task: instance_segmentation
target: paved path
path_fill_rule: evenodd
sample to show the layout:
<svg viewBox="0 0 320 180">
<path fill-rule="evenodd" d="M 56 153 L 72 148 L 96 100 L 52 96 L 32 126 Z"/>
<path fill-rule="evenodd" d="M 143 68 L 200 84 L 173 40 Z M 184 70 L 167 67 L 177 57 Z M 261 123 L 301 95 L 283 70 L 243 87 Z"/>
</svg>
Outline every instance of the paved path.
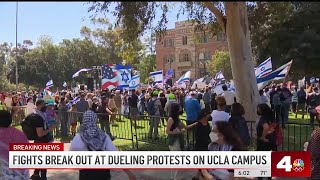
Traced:
<svg viewBox="0 0 320 180">
<path fill-rule="evenodd" d="M 131 171 L 136 175 L 136 179 L 139 180 L 170 180 L 171 172 L 172 171 L 164 170 L 133 170 L 135 171 Z M 74 170 L 48 170 L 48 180 L 78 180 L 78 171 Z M 112 176 L 112 180 L 127 180 L 128 178 L 126 174 L 122 171 L 120 170 L 116 170 L 118 171 L 112 170 L 114 171 L 111 171 Z M 197 170 L 185 170 L 180 174 L 182 175 L 181 180 L 191 180 L 193 176 L 197 174 Z M 302 180 L 304 179 L 294 178 L 277 178 L 277 180 Z M 70 143 L 64 143 L 64 149 L 69 151 Z M 32 175 L 33 171 L 34 170 L 30 171 L 30 175 Z"/>
</svg>

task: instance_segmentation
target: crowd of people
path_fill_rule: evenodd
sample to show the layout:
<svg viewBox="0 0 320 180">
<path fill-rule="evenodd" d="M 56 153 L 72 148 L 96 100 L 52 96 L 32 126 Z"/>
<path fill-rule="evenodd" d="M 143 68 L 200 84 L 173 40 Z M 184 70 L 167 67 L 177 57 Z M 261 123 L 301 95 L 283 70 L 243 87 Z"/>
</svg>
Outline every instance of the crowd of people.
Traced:
<svg viewBox="0 0 320 180">
<path fill-rule="evenodd" d="M 179 151 L 190 145 L 194 146 L 194 150 L 203 151 L 242 151 L 247 150 L 252 141 L 246 121 L 244 108 L 237 100 L 235 92 L 229 90 L 225 84 L 222 88 L 224 92 L 218 95 L 209 87 L 200 90 L 192 89 L 147 89 L 126 91 L 114 90 L 83 91 L 77 92 L 66 91 L 58 92 L 54 94 L 34 92 L 6 93 L 1 93 L 1 107 L 0 116 L 1 120 L 0 133 L 1 137 L 10 132 L 16 133 L 12 138 L 1 141 L 3 147 L 13 142 L 28 142 L 29 135 L 27 139 L 21 131 L 11 128 L 10 125 L 21 111 L 26 112 L 27 119 L 32 117 L 35 127 L 34 142 L 48 143 L 54 141 L 54 135 L 66 136 L 73 135 L 70 150 L 77 151 L 116 151 L 112 141 L 115 137 L 111 135 L 110 125 L 115 124 L 117 120 L 116 115 L 120 114 L 133 120 L 139 120 L 141 116 L 149 117 L 149 126 L 148 138 L 157 141 L 159 137 L 158 127 L 162 124 L 166 129 L 169 149 L 173 151 Z M 314 119 L 318 119 L 318 114 L 317 108 L 320 104 L 320 100 L 317 87 L 311 87 L 313 92 L 306 92 L 303 87 L 298 91 L 296 87 L 289 88 L 284 84 L 280 86 L 272 85 L 270 90 L 266 88 L 260 91 L 260 100 L 257 110 L 258 119 L 249 121 L 256 121 L 256 143 L 258 151 L 276 151 L 281 142 L 280 133 L 288 121 L 290 107 L 295 114 L 302 109 L 302 118 L 307 110 L 310 114 L 311 126 L 314 126 Z M 312 153 L 313 170 L 312 172 L 314 177 L 320 178 L 318 170 L 320 169 L 318 160 L 319 154 L 316 147 L 320 145 L 315 139 L 320 135 L 316 128 L 306 149 Z M 199 170 L 198 174 L 194 176 L 193 180 L 197 180 L 201 176 L 207 179 L 225 179 L 232 176 L 233 171 L 213 170 Z M 110 178 L 110 171 L 94 171 L 80 170 L 79 179 L 90 179 L 94 176 L 97 180 L 101 176 Z M 40 169 L 35 171 L 30 179 L 46 179 L 46 170 Z M 181 171 L 172 171 L 172 179 L 180 179 Z M 16 175 L 20 177 L 26 176 L 27 172 L 17 171 Z M 0 158 L 8 162 L 8 155 L 6 151 Z M 133 172 L 125 171 L 130 179 L 135 179 Z M 186 112 L 186 124 L 179 118 Z M 185 134 L 192 136 L 192 142 L 184 138 Z"/>
</svg>

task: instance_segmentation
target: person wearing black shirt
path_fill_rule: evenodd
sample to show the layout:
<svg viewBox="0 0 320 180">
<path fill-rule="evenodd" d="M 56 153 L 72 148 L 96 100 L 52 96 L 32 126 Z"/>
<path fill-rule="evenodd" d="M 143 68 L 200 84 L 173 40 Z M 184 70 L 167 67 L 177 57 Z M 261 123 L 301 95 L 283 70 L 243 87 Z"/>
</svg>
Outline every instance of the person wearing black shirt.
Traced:
<svg viewBox="0 0 320 180">
<path fill-rule="evenodd" d="M 318 89 L 319 88 L 315 87 L 313 88 L 313 92 L 308 95 L 307 102 L 308 107 L 310 116 L 310 123 L 313 129 L 314 127 L 314 120 L 316 117 L 318 113 L 317 113 L 315 109 L 316 109 L 316 107 L 320 105 L 320 95 L 318 91 Z"/>
<path fill-rule="evenodd" d="M 137 108 L 139 98 L 138 97 L 135 90 L 132 90 L 132 94 L 131 95 L 128 99 L 129 105 L 129 110 L 131 118 L 136 119 L 138 114 L 139 114 L 138 107 Z"/>
<path fill-rule="evenodd" d="M 207 109 L 201 109 L 198 115 L 198 122 L 196 126 L 195 127 L 195 140 L 196 138 L 195 149 L 197 151 L 206 151 L 208 150 L 208 146 L 211 141 L 210 140 L 209 135 L 211 131 L 211 128 L 209 123 L 208 122 L 209 118 L 211 118 L 210 113 Z"/>
<path fill-rule="evenodd" d="M 37 117 L 33 119 L 32 123 L 35 128 L 37 136 L 39 136 L 33 141 L 36 143 L 48 143 L 53 141 L 52 136 L 49 135 L 49 133 L 52 133 L 55 128 L 56 124 L 52 125 L 49 127 L 47 122 L 45 120 L 45 116 L 44 112 L 46 111 L 46 107 L 45 102 L 44 100 L 38 100 L 36 103 L 36 110 L 35 110 L 37 115 L 34 117 Z M 47 170 L 45 169 L 36 169 L 35 168 L 34 173 L 30 178 L 30 179 L 35 180 L 45 180 L 47 179 L 46 174 L 47 176 Z M 41 172 L 41 176 L 40 178 L 40 174 Z"/>
</svg>

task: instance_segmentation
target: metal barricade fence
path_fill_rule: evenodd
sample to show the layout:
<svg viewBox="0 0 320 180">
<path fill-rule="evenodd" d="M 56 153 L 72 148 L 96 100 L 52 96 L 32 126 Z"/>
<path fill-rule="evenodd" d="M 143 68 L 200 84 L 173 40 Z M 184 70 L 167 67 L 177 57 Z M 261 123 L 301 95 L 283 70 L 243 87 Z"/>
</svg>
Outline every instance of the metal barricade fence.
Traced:
<svg viewBox="0 0 320 180">
<path fill-rule="evenodd" d="M 115 125 L 110 124 L 110 118 L 102 118 L 110 115 L 107 114 L 97 113 L 98 118 L 97 122 L 99 127 L 103 129 L 106 132 L 110 130 L 111 135 L 118 139 L 123 139 L 132 141 L 132 148 L 139 148 L 139 142 L 145 142 L 154 144 L 165 145 L 167 144 L 167 137 L 166 133 L 167 117 L 152 116 L 144 115 L 138 115 L 135 117 L 129 117 L 119 114 L 116 115 Z M 303 150 L 304 143 L 308 141 L 313 130 L 310 124 L 304 123 L 286 123 L 286 128 L 282 129 L 282 145 L 278 146 L 278 150 L 289 151 L 299 151 Z M 61 111 L 56 111 L 58 124 L 54 133 L 55 137 L 69 136 L 71 133 L 71 125 L 73 122 L 77 122 L 77 130 L 81 122 L 83 113 L 79 112 Z M 250 150 L 254 150 L 256 145 L 256 139 L 254 134 L 256 126 L 256 121 L 247 121 L 247 125 L 250 133 L 251 139 Z M 26 117 L 26 107 L 20 107 L 14 116 L 12 126 L 16 126 L 20 125 L 21 120 Z M 185 139 L 185 149 L 190 150 L 194 149 L 195 141 L 193 130 L 192 133 L 187 133 L 184 135 Z M 157 128 L 157 133 L 153 130 Z M 185 119 L 180 119 L 184 122 L 185 122 Z M 158 137 L 155 137 L 156 133 Z"/>
</svg>

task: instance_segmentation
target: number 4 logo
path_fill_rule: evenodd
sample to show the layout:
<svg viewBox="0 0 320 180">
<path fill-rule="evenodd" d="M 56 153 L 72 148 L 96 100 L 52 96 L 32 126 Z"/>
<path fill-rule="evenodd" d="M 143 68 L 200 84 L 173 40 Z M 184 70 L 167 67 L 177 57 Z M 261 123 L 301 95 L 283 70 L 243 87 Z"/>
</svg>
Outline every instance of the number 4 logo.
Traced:
<svg viewBox="0 0 320 180">
<path fill-rule="evenodd" d="M 291 172 L 292 167 L 291 160 L 291 156 L 284 156 L 278 163 L 276 167 L 278 169 L 285 169 L 286 172 Z"/>
</svg>

